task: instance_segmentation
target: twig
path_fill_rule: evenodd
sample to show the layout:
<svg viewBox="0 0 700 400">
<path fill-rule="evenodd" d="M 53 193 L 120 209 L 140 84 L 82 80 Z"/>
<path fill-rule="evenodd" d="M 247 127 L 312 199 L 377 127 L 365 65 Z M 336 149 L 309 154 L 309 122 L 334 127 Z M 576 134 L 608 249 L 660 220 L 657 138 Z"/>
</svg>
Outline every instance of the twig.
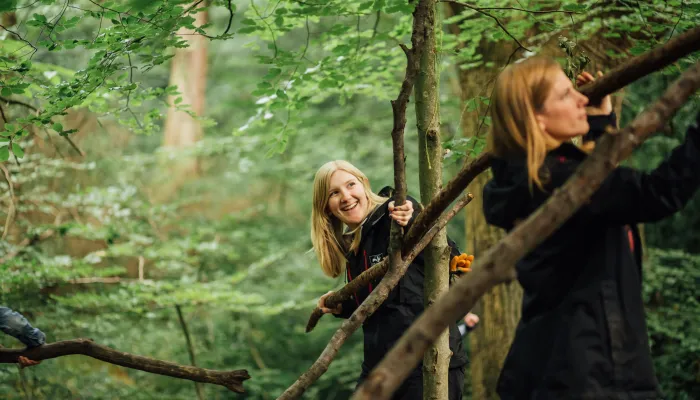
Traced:
<svg viewBox="0 0 700 400">
<path fill-rule="evenodd" d="M 225 30 L 221 36 L 222 36 L 226 35 L 229 31 L 231 27 L 233 18 L 234 18 L 234 13 L 231 0 L 227 0 L 227 6 L 229 13 L 229 18 L 227 26 Z"/>
<path fill-rule="evenodd" d="M 192 366 L 196 367 L 195 355 L 193 346 L 191 340 L 187 325 L 182 313 L 180 305 L 175 305 L 178 316 L 186 341 L 186 343 Z M 204 396 L 201 385 L 195 381 L 194 383 L 197 395 L 199 400 L 203 400 Z"/>
<path fill-rule="evenodd" d="M 0 97 L 0 101 L 4 102 L 8 104 L 16 105 L 20 105 L 30 109 L 36 112 L 40 111 L 35 107 L 27 103 L 17 100 L 7 98 L 3 97 Z"/>
<path fill-rule="evenodd" d="M 10 204 L 3 232 L 0 240 L 5 240 L 9 231 L 10 227 L 13 221 L 16 211 L 16 200 L 15 196 L 12 182 L 9 170 L 2 164 L 0 164 L 0 168 L 3 172 L 9 188 L 8 192 L 10 196 Z"/>
<path fill-rule="evenodd" d="M 521 43 L 518 39 L 513 36 L 501 22 L 497 17 L 485 11 L 485 9 L 473 6 L 466 3 L 456 1 L 452 0 L 443 0 L 444 2 L 449 3 L 454 3 L 473 10 L 494 20 L 501 29 L 510 37 L 514 40 L 519 47 L 524 49 L 527 51 L 531 51 Z"/>
<path fill-rule="evenodd" d="M 0 114 L 4 123 L 6 124 L 9 123 L 4 112 L 4 110 L 0 104 Z"/>
<path fill-rule="evenodd" d="M 17 33 L 7 28 L 1 24 L 0 23 L 0 28 L 2 28 L 9 33 L 15 36 L 21 41 L 32 47 L 33 51 L 32 54 L 39 50 L 32 44 Z"/>
<path fill-rule="evenodd" d="M 162 375 L 199 382 L 221 385 L 236 393 L 244 393 L 242 382 L 251 378 L 246 370 L 235 370 L 221 371 L 182 365 L 123 352 L 98 344 L 90 339 L 84 339 L 80 338 L 52 343 L 29 349 L 0 349 L 0 363 L 18 363 L 18 357 L 23 356 L 33 360 L 45 360 L 63 356 L 79 354 L 87 356 L 116 365 Z"/>
<path fill-rule="evenodd" d="M 488 10 L 505 10 L 520 11 L 535 14 L 565 13 L 568 14 L 579 14 L 581 13 L 576 11 L 558 10 L 530 10 L 521 8 L 513 7 L 478 7 L 469 5 L 463 2 L 452 0 L 439 0 L 439 2 L 458 4 L 476 11 L 481 10 L 487 11 Z"/>
</svg>

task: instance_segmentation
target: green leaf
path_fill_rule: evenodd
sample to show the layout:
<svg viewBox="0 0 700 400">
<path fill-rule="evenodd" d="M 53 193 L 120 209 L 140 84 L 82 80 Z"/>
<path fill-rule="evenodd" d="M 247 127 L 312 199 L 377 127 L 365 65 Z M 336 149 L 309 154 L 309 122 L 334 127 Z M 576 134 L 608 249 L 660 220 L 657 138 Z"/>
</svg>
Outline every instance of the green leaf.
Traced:
<svg viewBox="0 0 700 400">
<path fill-rule="evenodd" d="M 55 131 L 60 133 L 61 132 L 63 131 L 63 127 L 62 124 L 58 123 L 54 123 L 52 126 L 52 127 Z"/>
<path fill-rule="evenodd" d="M 256 26 L 247 26 L 249 27 L 245 27 L 238 30 L 238 33 L 245 34 L 254 32 L 258 30 L 258 27 Z"/>
<path fill-rule="evenodd" d="M 24 152 L 22 148 L 16 143 L 12 143 L 12 151 L 17 158 L 23 158 L 24 156 Z"/>
<path fill-rule="evenodd" d="M 280 75 L 282 71 L 280 68 L 270 68 L 267 73 L 265 77 L 265 79 L 272 79 Z"/>
<path fill-rule="evenodd" d="M 8 147 L 4 146 L 2 147 L 0 147 L 0 162 L 3 162 L 8 160 L 9 158 L 9 151 Z"/>
<path fill-rule="evenodd" d="M 0 12 L 9 11 L 10 11 L 16 8 L 16 6 L 17 0 L 0 0 Z"/>
<path fill-rule="evenodd" d="M 35 14 L 37 13 L 33 14 L 34 19 L 42 23 L 46 23 L 47 22 L 47 18 L 44 15 L 40 14 Z"/>
<path fill-rule="evenodd" d="M 333 88 L 337 87 L 337 85 L 336 81 L 329 79 L 325 79 L 320 82 L 319 87 L 320 89 Z"/>
<path fill-rule="evenodd" d="M 12 94 L 12 90 L 11 89 L 7 87 L 3 87 L 1 91 L 0 92 L 3 96 L 10 96 Z"/>
</svg>

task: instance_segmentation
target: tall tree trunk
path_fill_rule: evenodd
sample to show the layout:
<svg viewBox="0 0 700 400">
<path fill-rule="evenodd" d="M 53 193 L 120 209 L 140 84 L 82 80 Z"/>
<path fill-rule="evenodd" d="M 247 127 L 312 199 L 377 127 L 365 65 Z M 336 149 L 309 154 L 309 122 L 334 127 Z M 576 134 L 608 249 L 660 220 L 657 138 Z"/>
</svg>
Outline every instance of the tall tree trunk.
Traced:
<svg viewBox="0 0 700 400">
<path fill-rule="evenodd" d="M 171 65 L 169 85 L 177 86 L 179 95 L 169 95 L 167 100 L 169 107 L 164 129 L 164 137 L 163 146 L 174 149 L 186 148 L 192 146 L 202 138 L 202 130 L 200 122 L 185 111 L 178 110 L 177 107 L 188 107 L 197 116 L 204 115 L 207 65 L 207 39 L 193 30 L 185 28 L 180 28 L 177 33 L 188 43 L 188 47 L 176 49 Z M 160 199 L 167 198 L 182 185 L 184 181 L 196 175 L 198 171 L 198 163 L 196 158 L 184 158 L 180 156 L 176 158 L 176 162 L 169 162 L 168 168 L 170 177 L 164 187 L 160 188 L 156 197 Z M 208 22 L 208 10 L 200 10 L 192 15 L 195 19 L 194 26 L 202 26 Z M 204 5 L 203 1 L 197 6 L 196 11 Z M 178 98 L 183 99 L 176 104 Z"/>
<path fill-rule="evenodd" d="M 470 344 L 470 371 L 473 399 L 498 399 L 495 389 L 498 377 L 504 361 L 513 339 L 516 327 L 520 317 L 522 290 L 517 281 L 494 287 L 482 297 L 473 310 L 480 318 L 479 327 L 469 334 Z M 457 68 L 462 108 L 461 128 L 465 137 L 485 139 L 487 128 L 480 119 L 487 113 L 487 107 L 477 101 L 477 109 L 471 112 L 467 112 L 467 102 L 476 96 L 489 96 L 496 76 L 515 48 L 510 42 L 494 43 L 482 41 L 477 52 L 484 56 L 484 63 L 493 62 L 495 69 L 483 66 L 466 70 Z M 482 209 L 482 194 L 484 185 L 490 178 L 490 171 L 479 175 L 470 185 L 466 191 L 476 194 L 472 205 L 466 209 L 465 228 L 467 241 L 465 250 L 477 259 L 504 236 L 504 231 L 486 223 Z M 462 7 L 452 4 L 446 4 L 445 11 L 448 17 L 461 13 Z M 459 34 L 460 28 L 453 24 L 449 28 L 453 34 Z"/>
<path fill-rule="evenodd" d="M 442 150 L 439 121 L 439 70 L 436 47 L 436 1 L 430 0 L 428 6 L 425 31 L 425 46 L 415 87 L 415 108 L 419 141 L 419 175 L 421 198 L 423 204 L 428 204 L 442 187 Z M 423 362 L 423 399 L 444 400 L 448 399 L 448 372 L 451 353 L 449 346 L 449 330 L 445 330 L 425 354 Z M 426 308 L 449 289 L 449 271 L 447 267 L 450 253 L 447 244 L 446 234 L 444 230 L 437 234 L 424 251 L 425 257 L 425 273 L 424 300 Z"/>
</svg>

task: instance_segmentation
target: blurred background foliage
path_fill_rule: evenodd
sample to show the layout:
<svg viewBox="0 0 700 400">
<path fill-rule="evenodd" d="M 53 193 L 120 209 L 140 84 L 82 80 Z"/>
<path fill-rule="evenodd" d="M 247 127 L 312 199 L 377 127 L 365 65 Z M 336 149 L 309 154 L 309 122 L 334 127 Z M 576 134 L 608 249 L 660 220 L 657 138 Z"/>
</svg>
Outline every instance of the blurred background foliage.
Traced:
<svg viewBox="0 0 700 400">
<path fill-rule="evenodd" d="M 389 100 L 397 96 L 406 61 L 398 43 L 409 43 L 412 6 L 405 0 L 249 1 L 11 1 L 0 2 L 0 109 L 0 166 L 0 303 L 22 312 L 53 341 L 84 337 L 119 350 L 184 364 L 191 363 L 176 307 L 180 307 L 191 336 L 198 366 L 214 369 L 247 369 L 253 378 L 245 382 L 246 394 L 236 395 L 214 385 L 203 385 L 205 398 L 273 399 L 315 361 L 341 321 L 325 318 L 312 334 L 304 334 L 305 322 L 319 295 L 345 282 L 324 277 L 310 248 L 309 225 L 312 175 L 321 164 L 332 159 L 348 159 L 367 173 L 375 190 L 393 183 L 391 143 L 392 112 Z M 446 29 L 439 37 L 441 80 L 441 118 L 446 154 L 446 180 L 483 147 L 483 137 L 462 138 L 459 118 L 474 111 L 486 127 L 489 92 L 473 93 L 463 107 L 456 71 L 489 64 L 479 50 L 484 42 L 503 43 L 512 39 L 492 21 L 496 16 L 532 53 L 572 42 L 553 54 L 575 68 L 583 53 L 573 50 L 580 39 L 628 37 L 627 50 L 603 49 L 611 59 L 624 59 L 660 44 L 700 22 L 699 1 L 593 2 L 491 1 L 479 2 L 491 17 L 470 9 L 442 21 L 462 28 L 457 36 Z M 645 298 L 648 305 L 649 332 L 658 375 L 669 399 L 700 399 L 700 333 L 696 324 L 700 309 L 700 199 L 695 199 L 682 213 L 646 228 Z M 0 399 L 195 399 L 193 382 L 129 370 L 81 356 L 67 356 L 21 371 L 9 365 L 0 368 Z M 361 334 L 356 334 L 344 345 L 328 372 L 303 395 L 309 399 L 346 399 L 352 391 L 362 361 Z M 204 112 L 193 112 L 189 95 L 171 83 L 176 54 L 194 37 L 206 38 Z M 698 57 L 689 57 L 624 89 L 621 119 L 623 127 Z M 661 134 L 646 142 L 628 162 L 641 169 L 654 168 L 680 139 L 699 108 L 696 96 Z M 202 135 L 188 146 L 165 146 L 168 105 L 195 117 Z M 409 194 L 418 197 L 416 121 L 409 106 L 406 141 Z M 450 222 L 449 233 L 460 245 L 468 238 L 462 214 Z M 196 10 L 207 15 L 206 25 L 195 25 Z M 0 344 L 17 348 L 17 341 L 3 334 Z"/>
</svg>

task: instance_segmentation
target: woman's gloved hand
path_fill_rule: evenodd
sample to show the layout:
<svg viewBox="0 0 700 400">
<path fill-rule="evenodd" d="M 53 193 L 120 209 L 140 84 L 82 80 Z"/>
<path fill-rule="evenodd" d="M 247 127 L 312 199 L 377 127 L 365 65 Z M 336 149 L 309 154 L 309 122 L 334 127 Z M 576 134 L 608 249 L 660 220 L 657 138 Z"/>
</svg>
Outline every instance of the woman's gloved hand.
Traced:
<svg viewBox="0 0 700 400">
<path fill-rule="evenodd" d="M 470 266 L 474 259 L 474 255 L 469 255 L 465 253 L 460 254 L 460 255 L 453 257 L 450 263 L 450 272 L 455 273 L 459 272 L 463 273 L 470 272 L 471 270 Z"/>
</svg>

